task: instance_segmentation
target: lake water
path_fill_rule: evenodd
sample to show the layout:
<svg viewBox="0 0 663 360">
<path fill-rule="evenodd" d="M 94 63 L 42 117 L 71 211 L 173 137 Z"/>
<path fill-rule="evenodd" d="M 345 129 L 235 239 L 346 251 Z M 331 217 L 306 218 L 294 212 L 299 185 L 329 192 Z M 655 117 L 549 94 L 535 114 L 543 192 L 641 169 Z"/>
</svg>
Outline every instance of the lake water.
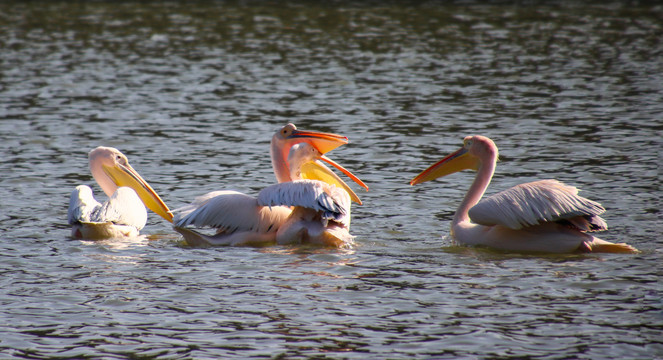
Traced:
<svg viewBox="0 0 663 360">
<path fill-rule="evenodd" d="M 478 359 L 642 359 L 663 358 L 661 170 L 663 115 L 663 7 L 655 2 L 382 2 L 185 2 L 39 2 L 3 1 L 0 10 L 0 358 L 126 358 L 139 359 L 221 358 Z M 352 231 L 358 244 L 353 250 L 287 247 L 245 248 L 191 248 L 161 219 L 151 212 L 142 238 L 126 241 L 71 241 L 66 219 L 69 192 L 78 184 L 95 184 L 87 167 L 87 151 L 99 145 L 119 147 L 173 209 L 210 190 L 232 189 L 254 194 L 274 181 L 267 149 L 272 132 L 290 121 L 303 128 L 346 134 L 351 142 L 329 154 L 368 183 L 370 192 L 356 188 L 365 205 L 353 207 Z M 555 178 L 583 189 L 583 195 L 604 204 L 610 230 L 600 236 L 609 241 L 626 242 L 641 250 L 640 254 L 526 255 L 455 246 L 448 237 L 450 219 L 474 176 L 469 171 L 411 188 L 407 182 L 420 171 L 460 146 L 464 135 L 489 135 L 499 147 L 501 160 L 488 194 L 534 179 Z"/>
</svg>

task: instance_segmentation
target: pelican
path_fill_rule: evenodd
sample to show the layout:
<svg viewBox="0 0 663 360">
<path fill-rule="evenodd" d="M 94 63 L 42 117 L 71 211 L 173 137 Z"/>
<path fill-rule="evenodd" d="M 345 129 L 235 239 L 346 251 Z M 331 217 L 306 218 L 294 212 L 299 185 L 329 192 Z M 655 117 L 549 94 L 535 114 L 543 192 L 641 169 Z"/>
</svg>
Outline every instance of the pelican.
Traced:
<svg viewBox="0 0 663 360">
<path fill-rule="evenodd" d="M 272 185 L 262 190 L 259 194 L 257 199 L 260 206 L 289 206 L 293 209 L 284 222 L 280 224 L 276 233 L 276 243 L 281 245 L 290 244 L 311 244 L 340 247 L 350 247 L 353 243 L 353 236 L 349 234 L 351 198 L 348 192 L 344 189 L 323 181 L 304 179 L 302 170 L 314 168 L 330 177 L 335 178 L 338 183 L 343 181 L 339 178 L 318 160 L 323 159 L 328 162 L 332 162 L 311 145 L 306 143 L 301 143 L 292 146 L 288 158 L 291 181 Z"/>
<path fill-rule="evenodd" d="M 174 224 L 175 230 L 182 234 L 189 245 L 197 246 L 202 245 L 260 246 L 276 243 L 276 236 L 280 226 L 286 222 L 293 211 L 289 206 L 265 206 L 255 197 L 234 191 L 223 190 L 209 193 L 196 198 L 191 204 L 175 210 Z M 278 183 L 288 183 L 294 179 L 288 159 L 294 145 L 305 143 L 309 145 L 320 153 L 319 159 L 327 162 L 341 171 L 363 187 L 368 188 L 364 183 L 346 169 L 322 154 L 348 143 L 347 137 L 329 133 L 299 130 L 292 124 L 287 124 L 272 136 L 270 151 L 273 169 Z M 331 184 L 346 191 L 352 201 L 361 204 L 361 200 L 349 186 L 319 161 L 300 161 L 298 179 L 316 180 Z M 190 227 L 216 229 L 216 234 L 211 236 L 196 231 Z"/>
<path fill-rule="evenodd" d="M 96 181 L 110 199 L 102 204 L 95 200 L 92 189 L 85 185 L 79 185 L 71 192 L 68 214 L 68 222 L 72 227 L 72 237 L 91 240 L 113 238 L 133 237 L 137 236 L 146 223 L 147 217 L 146 206 L 153 211 L 172 223 L 172 215 L 169 209 L 152 188 L 130 165 L 126 156 L 116 149 L 111 147 L 97 147 L 88 153 L 90 171 Z"/>
<path fill-rule="evenodd" d="M 476 170 L 477 174 L 474 181 L 455 214 L 451 224 L 451 235 L 458 243 L 466 245 L 480 245 L 508 251 L 566 253 L 578 251 L 587 252 L 608 252 L 623 253 L 638 252 L 635 248 L 623 243 L 610 243 L 587 233 L 606 230 L 608 226 L 600 216 L 605 210 L 599 203 L 579 196 L 576 188 L 555 180 L 542 180 L 521 184 L 481 200 L 493 176 L 498 158 L 498 149 L 492 140 L 483 136 L 469 136 L 464 139 L 462 148 L 444 158 L 419 174 L 409 184 L 414 185 L 467 169 Z"/>
<path fill-rule="evenodd" d="M 340 146 L 348 143 L 347 137 L 331 133 L 298 130 L 294 124 L 290 123 L 283 127 L 273 135 L 270 146 L 270 154 L 274 173 L 278 183 L 288 182 L 292 180 L 290 168 L 288 160 L 292 146 L 301 143 L 308 143 L 321 153 L 320 159 L 324 160 L 345 174 L 362 187 L 368 190 L 368 186 L 353 174 L 338 164 L 327 157 L 322 155 Z M 349 194 L 352 201 L 362 205 L 362 202 L 355 192 L 344 182 L 330 171 L 322 164 L 313 165 L 313 162 L 303 162 L 301 170 L 301 178 L 306 179 L 319 180 L 344 188 Z"/>
</svg>

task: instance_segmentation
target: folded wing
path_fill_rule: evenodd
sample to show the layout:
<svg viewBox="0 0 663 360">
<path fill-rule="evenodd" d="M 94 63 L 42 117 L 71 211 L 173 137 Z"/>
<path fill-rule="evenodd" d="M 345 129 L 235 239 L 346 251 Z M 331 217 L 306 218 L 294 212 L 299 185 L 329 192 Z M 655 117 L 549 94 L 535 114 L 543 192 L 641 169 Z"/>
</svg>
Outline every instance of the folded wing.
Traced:
<svg viewBox="0 0 663 360">
<path fill-rule="evenodd" d="M 196 198 L 193 203 L 173 211 L 174 215 L 173 221 L 176 227 L 182 228 L 190 226 L 202 228 L 202 227 L 215 228 L 220 232 L 231 233 L 238 231 L 247 231 L 263 233 L 268 232 L 274 227 L 283 222 L 291 212 L 288 208 L 278 207 L 262 207 L 254 197 L 235 191 L 215 191 Z"/>
<path fill-rule="evenodd" d="M 79 185 L 71 192 L 68 213 L 68 224 L 71 225 L 84 222 L 90 222 L 91 214 L 98 208 L 102 206 L 94 197 L 92 189 L 88 186 L 84 185 Z"/>
<path fill-rule="evenodd" d="M 607 224 L 599 215 L 606 211 L 601 204 L 578 195 L 578 191 L 575 187 L 566 185 L 556 180 L 542 180 L 518 185 L 489 197 L 485 198 L 469 210 L 469 216 L 473 222 L 483 225 L 500 225 L 515 229 L 531 226 L 547 222 L 564 222 L 583 231 L 598 231 L 607 229 Z"/>
<path fill-rule="evenodd" d="M 344 190 L 320 181 L 312 180 L 299 180 L 269 186 L 262 190 L 257 197 L 258 204 L 265 206 L 289 206 L 302 207 L 321 212 L 323 218 L 343 223 L 349 216 L 350 197 Z"/>
<path fill-rule="evenodd" d="M 68 215 L 68 221 L 70 225 L 79 224 L 102 224 L 107 223 L 117 225 L 128 225 L 140 231 L 145 225 L 147 220 L 147 211 L 144 204 L 133 189 L 126 187 L 119 187 L 113 194 L 108 201 L 102 204 L 95 200 L 91 188 L 84 185 L 78 185 L 71 194 Z"/>
</svg>

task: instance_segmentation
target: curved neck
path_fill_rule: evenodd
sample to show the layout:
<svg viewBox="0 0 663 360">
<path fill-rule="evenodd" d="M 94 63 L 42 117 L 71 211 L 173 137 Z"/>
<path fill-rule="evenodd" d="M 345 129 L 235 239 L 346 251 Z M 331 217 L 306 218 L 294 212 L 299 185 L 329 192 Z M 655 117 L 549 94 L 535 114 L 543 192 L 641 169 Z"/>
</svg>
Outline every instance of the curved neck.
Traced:
<svg viewBox="0 0 663 360">
<path fill-rule="evenodd" d="M 452 226 L 466 221 L 470 221 L 468 210 L 479 202 L 490 183 L 496 167 L 496 159 L 492 158 L 491 161 L 481 162 L 475 178 L 472 184 L 456 212 L 452 222 Z"/>
<path fill-rule="evenodd" d="M 92 175 L 95 180 L 107 196 L 110 197 L 114 194 L 118 187 L 113 181 L 105 172 L 102 167 L 101 162 L 97 161 L 91 161 L 89 165 Z"/>
<path fill-rule="evenodd" d="M 288 182 L 291 181 L 290 173 L 287 162 L 286 156 L 288 155 L 290 148 L 281 148 L 274 139 L 272 139 L 270 149 L 270 153 L 273 170 L 276 177 L 278 183 Z"/>
</svg>

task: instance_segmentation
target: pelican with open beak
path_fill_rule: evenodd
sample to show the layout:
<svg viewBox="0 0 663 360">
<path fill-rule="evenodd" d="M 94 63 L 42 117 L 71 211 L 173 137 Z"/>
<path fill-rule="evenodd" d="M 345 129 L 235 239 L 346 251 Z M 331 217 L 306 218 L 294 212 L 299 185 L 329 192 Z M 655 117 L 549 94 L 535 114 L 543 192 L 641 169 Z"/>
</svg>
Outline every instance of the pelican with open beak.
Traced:
<svg viewBox="0 0 663 360">
<path fill-rule="evenodd" d="M 289 205 L 266 204 L 255 197 L 234 191 L 215 191 L 196 198 L 192 204 L 175 210 L 175 230 L 181 233 L 190 245 L 229 245 L 238 246 L 243 245 L 262 246 L 277 243 L 277 231 L 289 218 L 293 210 Z M 278 183 L 283 184 L 300 179 L 318 180 L 335 186 L 347 194 L 351 200 L 361 204 L 361 200 L 351 188 L 322 163 L 311 166 L 311 162 L 301 162 L 298 171 L 300 175 L 294 179 L 290 161 L 291 148 L 298 144 L 306 144 L 320 154 L 320 159 L 337 168 L 367 190 L 366 185 L 349 171 L 322 154 L 348 143 L 347 137 L 329 133 L 299 130 L 292 124 L 287 124 L 275 133 L 272 137 L 270 153 L 273 167 Z M 213 228 L 217 234 L 207 236 L 191 228 Z"/>
<path fill-rule="evenodd" d="M 89 152 L 88 156 L 90 170 L 94 178 L 104 192 L 109 196 L 109 200 L 101 205 L 94 197 L 92 189 L 85 185 L 78 185 L 71 194 L 68 215 L 68 222 L 72 227 L 72 238 L 95 240 L 100 239 L 130 237 L 137 236 L 146 223 L 147 219 L 146 207 L 170 222 L 172 222 L 173 217 L 169 209 L 149 184 L 131 167 L 126 156 L 116 149 L 109 147 L 98 147 Z"/>
<path fill-rule="evenodd" d="M 276 233 L 276 243 L 281 245 L 290 244 L 307 244 L 329 246 L 345 248 L 352 246 L 354 237 L 349 233 L 351 214 L 351 199 L 347 184 L 319 160 L 332 163 L 344 173 L 354 176 L 350 172 L 323 155 L 314 147 L 306 142 L 292 146 L 288 158 L 291 181 L 268 186 L 260 192 L 257 199 L 260 206 L 288 206 L 292 210 L 288 217 L 279 227 Z M 304 171 L 314 172 L 321 177 L 327 179 L 334 179 L 330 182 L 303 178 Z"/>
</svg>

